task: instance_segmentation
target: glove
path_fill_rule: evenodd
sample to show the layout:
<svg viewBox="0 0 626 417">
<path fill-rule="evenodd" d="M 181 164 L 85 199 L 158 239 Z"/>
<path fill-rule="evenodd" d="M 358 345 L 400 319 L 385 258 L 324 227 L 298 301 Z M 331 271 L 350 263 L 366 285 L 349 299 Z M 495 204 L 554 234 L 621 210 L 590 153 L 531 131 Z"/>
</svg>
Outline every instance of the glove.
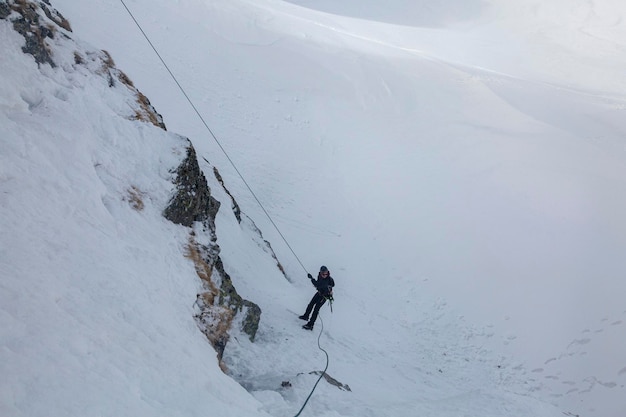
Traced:
<svg viewBox="0 0 626 417">
<path fill-rule="evenodd" d="M 313 276 L 309 273 L 307 273 L 307 277 L 310 279 L 313 279 Z"/>
</svg>

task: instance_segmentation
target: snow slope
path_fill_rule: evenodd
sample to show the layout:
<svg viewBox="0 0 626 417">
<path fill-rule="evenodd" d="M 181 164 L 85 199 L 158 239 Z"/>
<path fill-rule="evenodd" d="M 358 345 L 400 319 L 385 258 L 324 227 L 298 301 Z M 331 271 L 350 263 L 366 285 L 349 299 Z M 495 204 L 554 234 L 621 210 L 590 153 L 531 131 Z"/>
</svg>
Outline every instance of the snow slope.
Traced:
<svg viewBox="0 0 626 417">
<path fill-rule="evenodd" d="M 179 416 L 204 415 L 208 408 L 221 415 L 265 415 L 237 383 L 221 374 L 213 350 L 194 324 L 192 304 L 199 286 L 192 263 L 182 256 L 187 232 L 160 216 L 172 190 L 170 169 L 176 167 L 185 154 L 186 140 L 146 123 L 131 121 L 134 98 L 124 84 L 110 89 L 106 77 L 96 74 L 100 61 L 93 59 L 85 66 L 74 64 L 74 51 L 86 57 L 96 57 L 99 51 L 84 45 L 57 39 L 54 46 L 55 70 L 44 64 L 39 70 L 33 58 L 20 50 L 24 40 L 4 19 L 0 23 L 2 40 L 0 123 L 1 248 L 0 355 L 0 415 L 5 416 L 115 416 L 126 415 Z M 132 207 L 141 200 L 141 210 Z"/>
<path fill-rule="evenodd" d="M 324 332 L 320 341 L 331 357 L 329 374 L 352 389 L 349 393 L 322 382 L 302 415 L 558 416 L 564 413 L 607 417 L 622 416 L 625 377 L 622 299 L 626 227 L 621 215 L 626 207 L 624 150 L 624 6 L 616 1 L 574 2 L 465 2 L 447 1 L 446 8 L 396 0 L 382 10 L 376 2 L 137 0 L 126 2 L 309 271 L 328 264 L 337 282 L 335 311 L 323 310 Z M 37 407 L 63 414 L 199 415 L 208 412 L 224 415 L 294 415 L 308 394 L 325 362 L 313 334 L 300 330 L 297 317 L 312 294 L 304 272 L 196 117 L 121 5 L 115 2 L 58 0 L 53 4 L 72 22 L 76 35 L 109 52 L 164 116 L 168 128 L 191 138 L 199 154 L 219 169 L 239 203 L 272 243 L 294 284 L 285 281 L 245 227 L 238 225 L 224 203 L 218 217 L 218 238 L 227 269 L 239 291 L 264 309 L 256 343 L 237 336 L 224 353 L 231 375 L 255 396 L 256 400 L 217 370 L 210 349 L 194 326 L 190 309 L 196 288 L 191 267 L 181 257 L 184 234 L 157 216 L 167 197 L 167 162 L 153 166 L 179 142 L 167 133 L 101 118 L 122 105 L 102 100 L 103 87 L 85 87 L 73 102 L 63 74 L 43 69 L 54 81 L 39 86 L 33 62 L 19 53 L 19 37 L 3 29 L 12 39 L 12 59 L 2 59 L 3 134 L 6 172 L 21 170 L 24 174 L 2 183 L 21 199 L 3 199 L 3 229 L 16 238 L 2 240 L 3 276 L 27 277 L 3 286 L 3 317 L 12 341 L 3 345 L 4 374 L 15 375 L 17 384 L 2 384 L 4 415 L 37 415 Z M 142 215 L 120 202 L 137 176 L 144 180 L 136 185 L 151 196 Z M 51 398 L 39 397 L 65 367 L 70 369 L 66 383 L 51 392 L 77 399 L 64 410 Z M 46 135 L 59 138 L 58 143 L 32 143 L 34 133 L 53 129 L 40 119 L 69 119 Z M 30 309 L 17 296 L 36 286 L 45 289 Z M 41 197 L 52 204 L 48 220 L 33 224 Z M 23 353 L 41 323 L 49 332 L 38 347 Z M 26 363 L 45 350 L 58 359 L 32 368 Z M 40 307 L 70 299 L 62 315 Z M 82 166 L 67 164 L 67 149 L 88 148 L 75 156 Z M 137 137 L 127 144 L 143 151 L 128 152 L 114 137 Z M 229 200 L 204 166 L 219 201 Z M 70 140 L 79 125 L 91 142 Z M 67 329 L 79 310 L 87 323 Z M 62 221 L 77 216 L 87 233 Z M 103 175 L 92 167 L 102 158 L 109 163 Z M 91 267 L 94 283 L 79 281 Z M 46 156 L 40 164 L 26 149 Z M 70 96 L 69 105 L 49 97 Z M 74 187 L 76 177 L 91 183 Z M 146 277 L 138 283 L 121 277 Z M 35 253 L 48 254 L 32 264 Z M 287 379 L 293 387 L 279 389 Z M 41 236 L 35 248 L 31 236 Z"/>
</svg>

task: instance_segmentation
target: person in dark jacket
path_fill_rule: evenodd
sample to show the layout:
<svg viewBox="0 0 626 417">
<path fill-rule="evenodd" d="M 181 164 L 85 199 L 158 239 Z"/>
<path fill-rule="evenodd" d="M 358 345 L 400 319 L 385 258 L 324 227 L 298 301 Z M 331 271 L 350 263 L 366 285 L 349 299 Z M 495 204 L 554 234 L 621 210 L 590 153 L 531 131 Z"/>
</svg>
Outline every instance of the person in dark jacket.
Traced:
<svg viewBox="0 0 626 417">
<path fill-rule="evenodd" d="M 317 291 L 308 305 L 305 312 L 302 316 L 299 316 L 300 319 L 309 321 L 302 327 L 305 329 L 312 330 L 320 309 L 327 299 L 332 299 L 333 289 L 335 284 L 333 279 L 330 275 L 329 269 L 325 266 L 321 266 L 317 279 L 314 279 L 311 274 L 306 274 L 316 288 Z M 311 313 L 310 319 L 308 318 Z"/>
</svg>

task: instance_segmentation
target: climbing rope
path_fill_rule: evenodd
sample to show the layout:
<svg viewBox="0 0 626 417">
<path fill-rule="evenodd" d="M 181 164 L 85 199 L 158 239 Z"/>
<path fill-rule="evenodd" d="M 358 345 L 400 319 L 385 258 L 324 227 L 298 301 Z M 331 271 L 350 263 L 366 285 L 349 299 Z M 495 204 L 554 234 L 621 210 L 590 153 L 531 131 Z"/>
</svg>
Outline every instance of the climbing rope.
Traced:
<svg viewBox="0 0 626 417">
<path fill-rule="evenodd" d="M 323 349 L 320 344 L 320 340 L 323 330 L 323 320 L 321 316 L 319 318 L 322 325 L 317 340 L 317 345 L 320 350 L 325 353 L 326 359 L 326 365 L 324 369 L 321 373 L 319 378 L 317 380 L 302 406 L 298 412 L 294 417 L 298 417 L 301 414 L 308 402 L 315 390 L 322 377 L 325 375 L 329 365 L 329 356 L 326 350 Z"/>
<path fill-rule="evenodd" d="M 241 173 L 234 162 L 230 157 L 199 111 L 162 57 L 124 1 L 125 0 L 120 0 L 120 1 L 144 37 L 182 93 L 211 136 L 232 166 L 251 194 L 263 211 L 284 242 L 296 259 L 305 272 L 308 272 L 299 258 L 289 243 L 263 205 Z"/>
</svg>

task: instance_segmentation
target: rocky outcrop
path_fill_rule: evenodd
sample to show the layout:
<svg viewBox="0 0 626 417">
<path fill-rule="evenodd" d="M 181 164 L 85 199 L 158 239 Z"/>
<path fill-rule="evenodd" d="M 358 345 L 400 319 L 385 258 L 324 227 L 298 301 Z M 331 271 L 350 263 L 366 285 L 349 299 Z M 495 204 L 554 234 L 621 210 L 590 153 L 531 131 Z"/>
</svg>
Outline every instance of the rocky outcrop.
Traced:
<svg viewBox="0 0 626 417">
<path fill-rule="evenodd" d="M 201 222 L 206 230 L 210 231 L 213 235 L 212 241 L 216 240 L 214 235 L 215 231 L 214 219 L 220 207 L 220 203 L 212 197 L 205 177 L 199 167 L 195 150 L 191 144 L 189 144 L 186 157 L 177 168 L 175 172 L 174 184 L 176 185 L 176 192 L 170 201 L 163 214 L 169 220 L 175 223 L 190 227 L 196 222 Z"/>
<path fill-rule="evenodd" d="M 68 21 L 57 11 L 49 7 L 49 3 L 38 2 L 38 4 L 27 0 L 4 0 L 0 5 L 0 18 L 4 19 L 10 18 L 14 28 L 17 32 L 24 36 L 25 40 L 25 44 L 22 48 L 23 52 L 32 55 L 37 63 L 41 65 L 46 63 L 56 68 L 56 64 L 52 58 L 51 51 L 46 39 L 52 39 L 56 34 L 59 27 L 71 33 L 71 28 Z M 39 13 L 43 11 L 44 17 Z"/>
<path fill-rule="evenodd" d="M 0 2 L 0 19 L 5 19 L 10 15 L 11 11 L 8 4 L 4 3 L 5 2 Z"/>
<path fill-rule="evenodd" d="M 162 117 L 151 104 L 147 97 L 137 89 L 131 79 L 122 71 L 117 68 L 112 58 L 108 52 L 103 50 L 101 53 L 102 66 L 98 69 L 99 73 L 106 76 L 110 88 L 116 87 L 118 83 L 123 85 L 127 88 L 132 91 L 135 98 L 134 114 L 130 119 L 146 121 L 166 131 L 167 129 L 163 121 Z M 82 58 L 79 54 L 75 53 L 75 60 L 76 64 L 84 62 Z"/>
<path fill-rule="evenodd" d="M 224 269 L 221 259 L 218 256 L 215 266 L 221 277 L 219 304 L 228 306 L 232 311 L 243 313 L 242 326 L 242 331 L 249 336 L 250 341 L 254 342 L 260 319 L 261 313 L 260 307 L 251 301 L 243 299 L 237 292 L 228 273 Z"/>
<path fill-rule="evenodd" d="M 351 389 L 348 384 L 344 384 L 332 377 L 324 371 L 312 371 L 308 373 L 311 375 L 321 375 L 325 379 L 327 383 L 336 387 L 340 390 L 345 391 L 351 392 Z M 281 382 L 281 389 L 287 389 L 292 387 L 292 383 L 288 380 L 286 380 Z M 297 376 L 303 375 L 303 373 L 298 373 Z"/>
<path fill-rule="evenodd" d="M 215 177 L 231 200 L 231 206 L 233 213 L 239 224 L 244 224 L 255 234 L 254 239 L 263 243 L 259 243 L 266 252 L 270 254 L 275 261 L 278 269 L 288 281 L 292 282 L 278 258 L 271 245 L 270 242 L 263 238 L 263 232 L 258 228 L 253 220 L 242 212 L 239 205 L 226 186 L 221 175 L 216 167 L 213 167 L 213 172 Z M 205 158 L 204 160 L 209 163 Z"/>
<path fill-rule="evenodd" d="M 334 386 L 341 390 L 351 392 L 349 385 L 340 382 L 326 373 L 327 372 L 317 371 L 313 371 L 308 374 L 321 375 L 323 374 L 324 379 L 329 383 L 329 384 Z"/>
<path fill-rule="evenodd" d="M 231 200 L 231 207 L 234 215 L 239 224 L 242 221 L 241 216 L 241 211 L 240 207 L 234 197 L 226 187 L 222 177 L 217 167 L 213 167 L 213 172 L 215 177 Z M 205 158 L 204 160 L 209 163 Z"/>
<path fill-rule="evenodd" d="M 196 305 L 199 311 L 195 316 L 198 325 L 217 351 L 220 360 L 229 338 L 228 332 L 232 323 L 239 322 L 242 330 L 253 342 L 258 328 L 261 312 L 260 307 L 251 301 L 243 299 L 237 292 L 231 278 L 225 269 L 220 257 L 215 228 L 215 218 L 221 205 L 212 195 L 205 177 L 198 164 L 196 153 L 193 146 L 189 144 L 186 157 L 175 171 L 175 177 L 173 181 L 176 186 L 176 191 L 163 213 L 166 218 L 175 223 L 190 227 L 201 223 L 203 233 L 208 233 L 210 242 L 209 246 L 198 244 L 194 232 L 191 233 L 188 249 L 188 257 L 193 260 L 197 272 L 203 283 L 204 291 L 197 295 Z"/>
<path fill-rule="evenodd" d="M 190 228 L 190 237 L 187 256 L 192 259 L 203 286 L 203 292 L 198 295 L 196 303 L 200 311 L 196 315 L 196 321 L 216 350 L 220 359 L 229 338 L 229 332 L 234 323 L 240 325 L 243 332 L 253 341 L 258 327 L 261 311 L 257 305 L 239 296 L 219 256 L 220 249 L 216 242 L 215 219 L 221 204 L 213 198 L 205 177 L 199 167 L 195 150 L 189 141 L 187 153 L 179 166 L 172 171 L 175 192 L 162 214 L 170 221 Z M 68 21 L 50 5 L 49 1 L 21 0 L 0 0 L 0 19 L 9 20 L 15 30 L 25 38 L 23 52 L 33 56 L 38 66 L 49 65 L 59 72 L 61 68 L 86 67 L 95 77 L 102 77 L 109 88 L 120 88 L 132 91 L 129 103 L 130 113 L 122 111 L 120 115 L 129 119 L 145 121 L 166 131 L 161 115 L 157 113 L 145 95 L 138 90 L 128 76 L 118 69 L 109 53 L 102 51 L 85 50 L 72 42 L 70 47 L 74 48 L 73 58 L 59 54 L 56 62 L 52 46 L 71 40 L 71 28 Z M 131 185 L 126 198 L 135 210 L 143 210 L 142 192 Z M 209 245 L 202 245 L 197 242 L 195 233 L 208 234 Z M 202 231 L 195 228 L 200 223 Z M 206 234 L 200 239 L 206 242 Z"/>
<path fill-rule="evenodd" d="M 13 28 L 24 37 L 25 43 L 22 48 L 23 52 L 32 56 L 39 66 L 47 64 L 54 68 L 58 65 L 54 58 L 49 42 L 59 36 L 69 39 L 69 35 L 72 31 L 70 24 L 58 11 L 51 7 L 47 0 L 37 2 L 26 0 L 0 0 L 0 19 L 7 19 L 12 22 Z M 74 65 L 84 65 L 97 75 L 104 76 L 107 80 L 109 87 L 113 88 L 120 84 L 129 89 L 135 99 L 133 103 L 129 103 L 134 112 L 127 116 L 131 119 L 145 121 L 167 130 L 160 114 L 158 114 L 147 98 L 135 87 L 130 79 L 122 71 L 115 67 L 115 63 L 106 51 L 81 53 L 75 50 L 74 55 Z"/>
</svg>

